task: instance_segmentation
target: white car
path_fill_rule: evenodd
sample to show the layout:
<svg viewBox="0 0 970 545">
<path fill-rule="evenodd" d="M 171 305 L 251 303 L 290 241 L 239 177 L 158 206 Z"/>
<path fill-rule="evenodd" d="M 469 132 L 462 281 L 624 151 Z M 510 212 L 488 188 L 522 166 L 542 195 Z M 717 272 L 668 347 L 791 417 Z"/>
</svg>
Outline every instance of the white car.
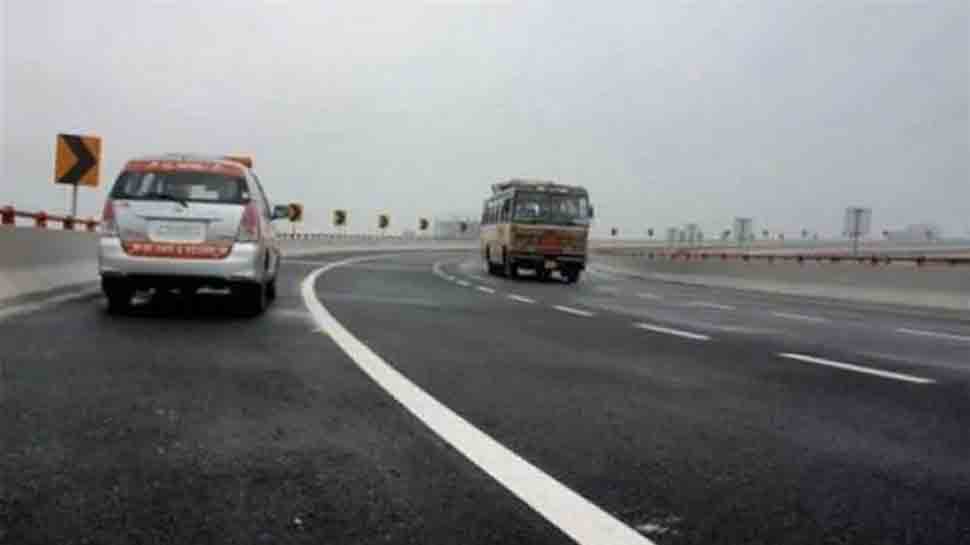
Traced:
<svg viewBox="0 0 970 545">
<path fill-rule="evenodd" d="M 129 306 L 136 290 L 155 289 L 177 289 L 190 294 L 203 287 L 228 288 L 250 314 L 260 314 L 274 297 L 281 254 L 271 221 L 288 217 L 290 206 L 272 207 L 248 158 L 172 154 L 134 159 L 126 164 L 110 192 L 104 207 L 99 252 L 99 273 L 110 311 L 124 310 Z"/>
</svg>

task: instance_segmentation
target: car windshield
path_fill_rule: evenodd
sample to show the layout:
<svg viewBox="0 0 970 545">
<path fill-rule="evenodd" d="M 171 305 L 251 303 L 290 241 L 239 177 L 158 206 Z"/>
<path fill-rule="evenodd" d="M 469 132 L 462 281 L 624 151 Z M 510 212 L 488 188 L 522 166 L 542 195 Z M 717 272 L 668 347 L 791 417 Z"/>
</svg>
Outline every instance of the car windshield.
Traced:
<svg viewBox="0 0 970 545">
<path fill-rule="evenodd" d="M 139 172 L 125 171 L 118 179 L 111 194 L 111 198 L 138 200 L 176 200 L 182 202 L 191 202 L 237 204 L 248 202 L 250 196 L 242 179 L 223 175 L 203 172 Z"/>
<path fill-rule="evenodd" d="M 556 194 L 535 192 L 523 192 L 516 195 L 514 202 L 514 208 L 513 221 L 527 223 L 538 223 L 560 225 L 578 225 L 584 223 L 588 220 L 588 200 L 585 196 Z"/>
</svg>

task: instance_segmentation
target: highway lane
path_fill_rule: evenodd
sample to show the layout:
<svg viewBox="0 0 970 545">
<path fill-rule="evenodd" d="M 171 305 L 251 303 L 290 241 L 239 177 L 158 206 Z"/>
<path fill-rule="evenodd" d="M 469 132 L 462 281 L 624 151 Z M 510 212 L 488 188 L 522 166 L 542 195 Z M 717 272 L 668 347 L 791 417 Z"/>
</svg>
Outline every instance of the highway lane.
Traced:
<svg viewBox="0 0 970 545">
<path fill-rule="evenodd" d="M 562 534 L 455 453 L 403 411 L 357 369 L 314 324 L 299 293 L 299 282 L 318 264 L 346 256 L 308 257 L 283 267 L 279 298 L 265 317 L 242 318 L 217 295 L 201 297 L 195 307 L 174 297 L 145 301 L 128 316 L 108 316 L 100 298 L 73 301 L 0 321 L 2 376 L 0 384 L 0 544 L 215 543 L 562 543 Z M 381 307 L 406 315 L 412 308 L 409 294 L 402 293 L 396 304 L 381 300 Z M 398 267 L 392 263 L 383 274 L 396 277 Z"/>
<path fill-rule="evenodd" d="M 411 381 L 483 432 L 610 515 L 657 543 L 970 543 L 970 438 L 964 427 L 970 412 L 965 321 L 873 308 L 650 282 L 607 274 L 591 275 L 575 286 L 484 276 L 473 255 L 411 252 L 335 267 L 312 282 L 310 292 L 343 327 Z M 285 264 L 280 299 L 267 315 L 257 320 L 236 318 L 217 296 L 203 297 L 194 309 L 173 298 L 147 302 L 128 317 L 107 316 L 98 300 L 76 301 L 0 321 L 4 368 L 0 424 L 0 543 L 88 542 L 255 543 L 569 543 L 566 533 L 424 425 L 358 369 L 308 311 L 301 284 L 310 272 L 352 256 L 308 256 Z M 789 359 L 778 354 L 808 355 L 932 381 L 916 382 Z M 952 335 L 944 338 L 895 331 L 899 328 Z"/>
<path fill-rule="evenodd" d="M 963 425 L 968 415 L 965 346 L 927 342 L 926 337 L 907 337 L 904 343 L 923 344 L 934 362 L 889 360 L 872 355 L 862 360 L 854 347 L 795 321 L 785 326 L 777 316 L 759 331 L 713 313 L 737 312 L 738 301 L 716 302 L 735 311 L 691 305 L 678 310 L 680 322 L 671 323 L 649 298 L 617 298 L 630 285 L 594 278 L 574 287 L 486 277 L 473 258 L 439 263 L 436 277 L 449 289 L 465 293 L 468 306 L 455 313 L 420 309 L 406 319 L 375 316 L 370 305 L 330 303 L 335 316 L 418 384 L 507 445 L 631 525 L 656 529 L 658 542 L 768 542 L 775 543 L 862 542 L 959 543 L 968 540 L 968 437 Z M 934 381 L 917 383 L 782 358 L 789 353 L 819 356 Z M 359 291 L 400 294 L 398 283 L 382 278 L 363 279 L 338 270 L 328 274 L 321 286 L 345 285 Z M 962 331 L 966 325 L 883 310 L 871 322 L 903 322 Z M 657 328 L 690 333 L 681 324 L 696 325 L 700 314 L 710 324 L 708 341 L 633 328 L 648 317 Z M 669 297 L 668 286 L 638 282 L 636 288 Z M 697 291 L 674 285 L 673 291 L 697 301 Z M 495 293 L 480 292 L 480 285 L 489 286 Z"/>
</svg>

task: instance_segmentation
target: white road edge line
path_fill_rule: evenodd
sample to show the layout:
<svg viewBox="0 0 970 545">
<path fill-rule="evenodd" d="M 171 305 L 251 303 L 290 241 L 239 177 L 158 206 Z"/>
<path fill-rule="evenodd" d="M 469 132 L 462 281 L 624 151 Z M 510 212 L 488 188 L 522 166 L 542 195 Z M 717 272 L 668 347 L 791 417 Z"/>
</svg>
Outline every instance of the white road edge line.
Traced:
<svg viewBox="0 0 970 545">
<path fill-rule="evenodd" d="M 507 297 L 510 299 L 524 303 L 530 304 L 534 304 L 536 301 L 533 299 L 518 295 L 513 294 L 509 294 Z"/>
<path fill-rule="evenodd" d="M 486 293 L 490 294 L 494 294 L 497 290 L 483 286 L 477 286 L 477 290 Z"/>
<path fill-rule="evenodd" d="M 654 300 L 661 300 L 664 298 L 660 295 L 659 295 L 651 293 L 650 293 L 643 292 L 635 294 L 640 298 Z"/>
<path fill-rule="evenodd" d="M 635 327 L 657 333 L 663 333 L 693 340 L 708 341 L 712 338 L 706 335 L 679 330 L 645 323 L 635 323 L 634 326 Z"/>
<path fill-rule="evenodd" d="M 942 333 L 923 330 L 917 330 L 905 328 L 897 328 L 896 332 L 912 335 L 929 337 L 941 339 L 965 342 L 970 342 L 970 336 L 966 336 L 947 333 Z"/>
<path fill-rule="evenodd" d="M 887 371 L 858 365 L 839 362 L 811 356 L 793 353 L 778 353 L 779 356 L 785 358 L 803 362 L 816 364 L 861 373 L 918 384 L 933 384 L 935 380 L 906 374 Z"/>
<path fill-rule="evenodd" d="M 102 290 L 98 287 L 92 287 L 73 292 L 28 302 L 2 307 L 0 307 L 0 321 L 17 316 L 31 313 L 72 301 L 96 296 Z"/>
<path fill-rule="evenodd" d="M 784 312 L 770 312 L 773 316 L 786 319 L 800 321 L 816 323 L 824 323 L 829 321 L 828 319 L 823 317 L 806 315 Z"/>
<path fill-rule="evenodd" d="M 704 308 L 711 309 L 728 311 L 732 311 L 736 310 L 736 307 L 712 302 L 698 301 L 694 301 L 686 304 L 685 306 L 695 308 Z"/>
<path fill-rule="evenodd" d="M 554 305 L 553 308 L 562 312 L 574 315 L 586 317 L 592 317 L 596 314 L 587 311 L 559 305 Z"/>
<path fill-rule="evenodd" d="M 651 541 L 496 441 L 424 391 L 391 366 L 339 323 L 317 298 L 315 288 L 316 279 L 328 271 L 357 262 L 389 257 L 385 255 L 349 259 L 332 263 L 311 272 L 302 282 L 301 293 L 305 304 L 320 328 L 356 363 L 359 368 L 409 411 L 445 441 L 580 545 L 608 545 L 635 544 L 654 545 Z"/>
</svg>

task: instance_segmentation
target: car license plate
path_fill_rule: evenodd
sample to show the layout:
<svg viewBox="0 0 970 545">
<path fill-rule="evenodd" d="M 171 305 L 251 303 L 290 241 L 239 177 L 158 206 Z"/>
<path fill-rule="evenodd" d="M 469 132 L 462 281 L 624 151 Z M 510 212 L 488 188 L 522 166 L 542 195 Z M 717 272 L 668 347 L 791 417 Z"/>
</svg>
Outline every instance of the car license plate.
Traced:
<svg viewBox="0 0 970 545">
<path fill-rule="evenodd" d="M 188 242 L 195 243 L 204 241 L 206 236 L 205 229 L 205 223 L 194 221 L 157 221 L 151 223 L 150 230 L 150 237 L 153 241 L 174 242 Z"/>
<path fill-rule="evenodd" d="M 545 268 L 548 270 L 553 270 L 557 268 L 557 262 L 554 260 L 546 260 L 545 263 Z"/>
</svg>

